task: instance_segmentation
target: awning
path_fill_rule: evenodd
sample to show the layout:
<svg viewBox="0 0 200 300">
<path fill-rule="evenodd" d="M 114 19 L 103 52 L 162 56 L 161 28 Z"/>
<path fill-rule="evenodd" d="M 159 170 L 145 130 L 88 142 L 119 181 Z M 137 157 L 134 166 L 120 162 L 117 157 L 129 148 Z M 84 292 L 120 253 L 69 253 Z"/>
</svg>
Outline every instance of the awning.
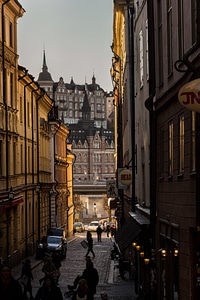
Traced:
<svg viewBox="0 0 200 300">
<path fill-rule="evenodd" d="M 142 223 L 138 222 L 137 218 L 135 219 L 131 216 L 119 230 L 116 234 L 116 235 L 115 239 L 121 252 L 125 250 L 135 239 L 143 230 L 143 225 L 149 225 L 149 221 L 145 218 L 141 217 L 143 221 L 141 226 L 141 224 Z M 138 216 L 136 213 L 135 215 L 138 217 Z"/>
<path fill-rule="evenodd" d="M 18 195 L 20 196 L 16 196 L 12 201 L 9 201 L 9 199 L 6 199 L 2 201 L 0 201 L 0 211 L 4 211 L 5 209 L 10 208 L 14 206 L 18 205 L 18 204 L 23 202 L 23 197 L 22 195 Z"/>
</svg>

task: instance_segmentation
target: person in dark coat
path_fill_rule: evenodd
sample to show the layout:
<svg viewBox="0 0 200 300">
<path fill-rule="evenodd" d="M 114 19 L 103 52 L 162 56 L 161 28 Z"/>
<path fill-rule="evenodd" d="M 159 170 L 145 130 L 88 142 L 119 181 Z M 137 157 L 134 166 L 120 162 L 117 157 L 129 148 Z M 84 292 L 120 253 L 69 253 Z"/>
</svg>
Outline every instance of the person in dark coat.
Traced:
<svg viewBox="0 0 200 300">
<path fill-rule="evenodd" d="M 22 285 L 24 286 L 24 291 L 24 293 L 23 291 L 24 297 L 24 299 L 27 299 L 27 292 L 29 292 L 31 300 L 32 298 L 33 300 L 32 293 L 32 289 L 31 280 L 33 280 L 33 277 L 31 267 L 31 263 L 29 259 L 26 259 L 26 260 L 23 265 L 22 268 L 21 274 L 21 278 L 25 275 L 27 278 L 27 283 Z"/>
<path fill-rule="evenodd" d="M 92 237 L 92 235 L 90 231 L 87 231 L 86 238 L 87 242 L 88 240 L 88 239 Z"/>
<path fill-rule="evenodd" d="M 94 267 L 92 262 L 88 262 L 87 265 L 87 266 L 82 275 L 82 279 L 83 277 L 87 282 L 88 287 L 92 295 L 92 300 L 94 299 L 94 295 L 96 294 L 96 287 L 99 281 L 99 277 L 98 272 Z"/>
<path fill-rule="evenodd" d="M 106 227 L 107 237 L 109 237 L 110 233 L 110 225 L 108 223 Z"/>
<path fill-rule="evenodd" d="M 54 281 L 52 277 L 48 275 L 47 275 L 43 284 L 38 290 L 35 297 L 35 300 L 63 300 L 62 292 L 61 291 L 59 287 L 54 284 Z"/>
<path fill-rule="evenodd" d="M 90 252 L 93 254 L 93 259 L 95 256 L 93 249 L 93 241 L 92 234 L 88 239 L 88 250 L 86 254 L 87 257 Z"/>
<path fill-rule="evenodd" d="M 21 300 L 23 299 L 23 295 L 21 286 L 19 282 L 12 277 L 11 272 L 11 267 L 10 265 L 5 263 L 0 266 L 0 299 L 3 300 Z"/>
<path fill-rule="evenodd" d="M 78 283 L 78 287 L 74 294 L 72 298 L 72 300 L 82 299 L 87 300 L 92 300 L 93 298 L 93 297 L 87 285 L 87 283 L 85 279 L 80 279 Z"/>
<path fill-rule="evenodd" d="M 102 229 L 99 224 L 96 231 L 97 233 L 97 238 L 98 242 L 101 242 L 101 235 L 103 230 Z"/>
</svg>

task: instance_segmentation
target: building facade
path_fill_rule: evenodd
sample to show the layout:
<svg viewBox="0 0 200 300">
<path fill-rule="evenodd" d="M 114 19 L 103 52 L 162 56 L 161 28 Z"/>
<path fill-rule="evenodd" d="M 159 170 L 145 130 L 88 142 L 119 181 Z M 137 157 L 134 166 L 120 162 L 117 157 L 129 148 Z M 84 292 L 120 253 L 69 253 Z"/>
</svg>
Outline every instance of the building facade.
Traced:
<svg viewBox="0 0 200 300">
<path fill-rule="evenodd" d="M 26 68 L 18 65 L 17 42 L 17 19 L 23 16 L 24 10 L 18 1 L 11 0 L 9 1 L 1 1 L 1 22 L 2 26 L 1 31 L 1 53 L 0 58 L 2 66 L 2 71 L 0 75 L 0 180 L 0 259 L 9 261 L 12 265 L 16 264 L 29 255 L 33 254 L 38 241 L 47 233 L 47 229 L 54 225 L 63 227 L 70 219 L 72 224 L 67 226 L 68 233 L 72 233 L 73 221 L 71 216 L 73 210 L 72 197 L 60 199 L 60 193 L 63 192 L 63 182 L 66 183 L 66 178 L 72 178 L 72 168 L 73 156 L 69 147 L 67 150 L 66 141 L 69 130 L 60 121 L 56 129 L 58 134 L 58 141 L 56 151 L 51 139 L 55 126 L 49 124 L 49 118 L 54 106 L 54 102 L 38 84 Z M 52 220 L 55 220 L 52 215 L 51 208 L 55 196 L 55 187 L 58 186 L 59 191 L 56 195 L 59 199 L 57 223 L 52 224 Z M 62 167 L 55 168 L 56 174 L 51 171 L 57 157 L 62 159 Z M 65 205 L 62 211 L 62 201 Z"/>
<path fill-rule="evenodd" d="M 117 104 L 122 103 L 123 109 L 116 109 L 117 121 L 117 132 L 123 132 L 122 141 L 117 139 L 116 156 L 120 156 L 118 168 L 122 160 L 124 167 L 125 153 L 130 153 L 131 146 L 128 146 L 128 136 L 126 132 L 126 125 L 130 120 L 127 112 L 125 120 L 123 110 L 128 111 L 128 102 L 126 105 L 126 94 L 134 103 L 131 112 L 134 122 L 133 127 L 129 126 L 133 132 L 131 139 L 134 154 L 132 158 L 135 171 L 133 175 L 135 186 L 131 195 L 136 197 L 134 206 L 129 206 L 131 219 L 121 227 L 116 237 L 119 246 L 125 256 L 127 248 L 132 253 L 131 260 L 135 268 L 135 286 L 139 299 L 199 299 L 199 164 L 198 154 L 199 150 L 199 87 L 199 81 L 195 81 L 199 76 L 199 14 L 200 6 L 199 1 L 165 1 L 139 1 L 114 1 L 113 46 L 114 59 L 112 65 Z M 126 202 L 124 198 L 131 196 L 127 189 L 120 194 L 123 206 L 126 219 Z M 130 220 L 138 218 L 142 215 L 143 230 Z M 135 228 L 130 237 L 123 238 L 124 229 Z M 134 81 L 127 71 L 132 62 Z M 180 101 L 180 91 L 185 100 Z M 133 55 L 131 61 L 131 49 L 135 49 Z M 124 145 L 121 153 L 118 145 Z M 119 127 L 122 119 L 122 128 Z"/>
<path fill-rule="evenodd" d="M 113 93 L 106 93 L 96 81 L 95 77 L 93 74 L 91 84 L 76 84 L 72 77 L 70 83 L 65 83 L 63 78 L 61 76 L 58 82 L 53 82 L 51 75 L 48 71 L 45 53 L 44 51 L 43 60 L 43 66 L 38 78 L 39 85 L 54 99 L 57 109 L 58 119 L 68 126 L 70 133 L 67 141 L 72 145 L 72 150 L 75 157 L 75 161 L 73 165 L 73 176 L 74 184 L 85 183 L 93 185 L 99 182 L 106 182 L 107 179 L 115 177 L 114 156 L 114 133 L 113 126 L 114 122 L 113 109 Z M 89 215 L 93 215 L 93 210 L 89 210 Z M 89 208 L 92 205 L 87 204 Z M 89 199 L 86 203 L 90 203 Z"/>
</svg>

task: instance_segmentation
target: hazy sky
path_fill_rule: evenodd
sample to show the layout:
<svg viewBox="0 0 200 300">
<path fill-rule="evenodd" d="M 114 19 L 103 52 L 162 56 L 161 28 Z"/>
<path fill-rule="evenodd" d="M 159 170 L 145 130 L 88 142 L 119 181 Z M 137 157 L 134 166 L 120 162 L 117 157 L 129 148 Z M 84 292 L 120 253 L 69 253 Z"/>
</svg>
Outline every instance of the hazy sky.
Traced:
<svg viewBox="0 0 200 300">
<path fill-rule="evenodd" d="M 48 70 L 51 74 L 54 81 L 58 81 L 59 77 L 63 77 L 64 81 L 69 83 L 72 76 L 76 84 L 90 83 L 94 72 L 97 82 L 104 90 L 111 91 L 112 87 L 110 72 L 112 52 L 110 47 L 112 43 L 113 4 L 113 0 L 18 0 L 26 11 L 23 16 L 18 21 L 18 42 L 19 64 L 26 68 L 37 80 L 42 67 L 43 59 L 43 50 L 45 50 Z"/>
</svg>

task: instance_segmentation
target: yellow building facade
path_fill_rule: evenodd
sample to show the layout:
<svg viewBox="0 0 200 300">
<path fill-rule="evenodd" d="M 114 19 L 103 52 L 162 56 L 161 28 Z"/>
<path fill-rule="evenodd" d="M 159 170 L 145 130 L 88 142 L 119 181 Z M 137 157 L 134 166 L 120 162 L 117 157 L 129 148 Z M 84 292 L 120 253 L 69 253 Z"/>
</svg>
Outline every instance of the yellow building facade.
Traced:
<svg viewBox="0 0 200 300">
<path fill-rule="evenodd" d="M 34 253 L 37 243 L 52 225 L 64 227 L 68 233 L 72 232 L 73 222 L 73 216 L 72 187 L 68 188 L 68 181 L 72 182 L 72 171 L 73 155 L 68 148 L 67 141 L 68 129 L 57 121 L 57 136 L 52 145 L 53 131 L 56 127 L 48 121 L 53 110 L 54 102 L 38 84 L 25 68 L 18 65 L 17 42 L 17 19 L 23 16 L 24 10 L 18 1 L 12 0 L 8 1 L 0 1 L 0 7 L 1 11 L 0 18 L 4 16 L 0 33 L 0 62 L 2 66 L 0 73 L 0 260 L 8 260 L 12 265 L 16 264 L 25 257 Z M 53 216 L 55 206 L 58 214 Z M 51 168 L 56 165 L 53 174 Z"/>
</svg>

